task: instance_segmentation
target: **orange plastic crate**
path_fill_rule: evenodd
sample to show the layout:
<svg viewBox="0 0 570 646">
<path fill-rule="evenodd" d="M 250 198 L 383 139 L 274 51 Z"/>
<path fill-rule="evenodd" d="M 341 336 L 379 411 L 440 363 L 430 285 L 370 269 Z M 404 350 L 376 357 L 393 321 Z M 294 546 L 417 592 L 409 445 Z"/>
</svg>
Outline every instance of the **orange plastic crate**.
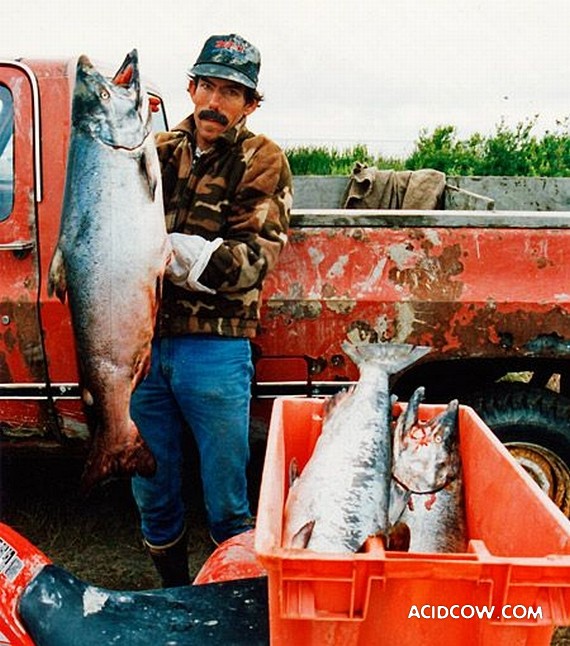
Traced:
<svg viewBox="0 0 570 646">
<path fill-rule="evenodd" d="M 469 543 L 466 553 L 427 554 L 384 551 L 380 545 L 374 552 L 353 554 L 320 554 L 312 551 L 281 548 L 283 510 L 288 488 L 288 466 L 294 456 L 301 469 L 309 458 L 321 429 L 323 399 L 277 398 L 273 408 L 259 502 L 255 546 L 259 559 L 268 572 L 271 644 L 333 645 L 344 646 L 382 643 L 414 646 L 445 643 L 498 645 L 549 644 L 556 625 L 570 625 L 570 522 L 534 483 L 471 408 L 459 406 L 459 427 Z M 442 411 L 444 406 L 421 405 L 419 415 L 428 418 Z"/>
</svg>

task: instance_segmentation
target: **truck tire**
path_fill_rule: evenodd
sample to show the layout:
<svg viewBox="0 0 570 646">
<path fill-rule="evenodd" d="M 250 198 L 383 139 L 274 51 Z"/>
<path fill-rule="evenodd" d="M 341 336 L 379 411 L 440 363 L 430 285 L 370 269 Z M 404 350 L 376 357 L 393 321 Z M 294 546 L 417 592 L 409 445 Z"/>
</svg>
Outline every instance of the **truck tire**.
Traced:
<svg viewBox="0 0 570 646">
<path fill-rule="evenodd" d="M 470 395 L 462 403 L 472 406 L 489 427 L 545 493 L 553 500 L 566 516 L 570 517 L 570 400 L 548 389 L 530 387 L 519 383 L 498 383 L 491 388 Z"/>
</svg>

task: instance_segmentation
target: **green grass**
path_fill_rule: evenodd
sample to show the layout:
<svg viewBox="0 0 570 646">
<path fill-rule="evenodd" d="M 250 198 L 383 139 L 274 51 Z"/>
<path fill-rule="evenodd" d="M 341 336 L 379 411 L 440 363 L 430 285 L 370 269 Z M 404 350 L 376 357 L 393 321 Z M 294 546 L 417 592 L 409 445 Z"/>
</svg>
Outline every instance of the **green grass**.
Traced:
<svg viewBox="0 0 570 646">
<path fill-rule="evenodd" d="M 358 144 L 353 147 L 340 150 L 328 147 L 316 147 L 300 146 L 286 149 L 287 156 L 294 175 L 349 175 L 357 160 L 369 166 L 375 166 L 379 168 L 394 169 L 399 170 L 405 168 L 402 160 L 391 158 L 375 157 L 368 150 L 366 145 Z"/>
</svg>

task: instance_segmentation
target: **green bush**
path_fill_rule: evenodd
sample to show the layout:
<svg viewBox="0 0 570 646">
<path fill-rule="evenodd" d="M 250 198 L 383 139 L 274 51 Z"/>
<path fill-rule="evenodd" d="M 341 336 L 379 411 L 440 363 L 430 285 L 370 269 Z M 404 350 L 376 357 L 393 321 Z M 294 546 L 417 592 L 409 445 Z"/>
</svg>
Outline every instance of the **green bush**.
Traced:
<svg viewBox="0 0 570 646">
<path fill-rule="evenodd" d="M 557 122 L 555 131 L 547 131 L 540 139 L 533 133 L 538 117 L 538 115 L 511 128 L 502 119 L 496 127 L 494 135 L 486 136 L 476 133 L 466 139 L 458 139 L 456 127 L 449 125 L 438 126 L 430 133 L 426 130 L 421 131 L 410 156 L 406 159 L 373 157 L 365 145 L 360 144 L 342 151 L 332 148 L 297 147 L 285 150 L 294 175 L 349 175 L 356 161 L 383 169 L 391 168 L 396 170 L 407 169 L 433 168 L 449 175 L 539 176 L 550 177 L 570 176 L 570 139 L 568 118 Z"/>
<path fill-rule="evenodd" d="M 450 175 L 467 175 L 480 174 L 473 171 L 478 167 L 484 142 L 481 136 L 477 134 L 472 136 L 469 140 L 465 141 L 458 140 L 455 126 L 438 126 L 430 136 L 426 130 L 422 130 L 416 143 L 414 151 L 409 158 L 405 160 L 405 169 L 414 170 L 422 168 L 432 168 Z"/>
</svg>

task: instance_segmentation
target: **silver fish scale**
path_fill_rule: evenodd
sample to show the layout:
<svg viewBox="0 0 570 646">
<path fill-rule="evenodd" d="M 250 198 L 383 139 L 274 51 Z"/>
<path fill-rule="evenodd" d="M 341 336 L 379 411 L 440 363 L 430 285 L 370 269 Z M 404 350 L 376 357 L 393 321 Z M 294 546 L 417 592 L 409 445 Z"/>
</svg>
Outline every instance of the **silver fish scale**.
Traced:
<svg viewBox="0 0 570 646">
<path fill-rule="evenodd" d="M 323 429 L 322 442 L 331 446 L 316 449 L 321 458 L 312 463 L 310 468 L 326 478 L 334 479 L 336 487 L 324 486 L 318 488 L 319 505 L 315 512 L 318 517 L 307 547 L 317 551 L 355 551 L 359 549 L 368 535 L 385 528 L 385 521 L 380 517 L 387 491 L 385 487 L 385 475 L 382 465 L 388 463 L 389 443 L 382 441 L 382 410 L 389 402 L 384 396 L 378 399 L 375 406 L 370 406 L 371 401 L 366 392 L 362 392 L 363 398 L 355 397 L 346 408 L 343 416 L 338 415 Z M 360 435 L 357 442 L 354 434 Z M 346 418 L 352 421 L 347 425 Z"/>
<path fill-rule="evenodd" d="M 81 344 L 86 344 L 84 357 L 93 359 L 110 338 L 118 339 L 141 330 L 141 320 L 149 316 L 149 287 L 153 289 L 163 264 L 165 244 L 164 223 L 157 214 L 157 205 L 142 191 L 133 191 L 132 186 L 140 185 L 138 163 L 133 152 L 119 151 L 106 147 L 94 147 L 91 140 L 80 135 L 75 137 L 75 157 L 70 189 L 66 199 L 69 228 L 65 230 L 59 245 L 64 255 L 68 285 L 81 284 L 81 289 L 69 289 L 70 302 L 78 324 L 77 329 Z M 94 179 L 104 190 L 104 195 L 99 195 L 97 190 L 91 192 L 91 199 L 86 203 L 85 187 L 93 186 Z M 93 324 L 96 320 L 101 329 L 94 335 Z M 114 342 L 115 352 L 120 348 Z"/>
</svg>

